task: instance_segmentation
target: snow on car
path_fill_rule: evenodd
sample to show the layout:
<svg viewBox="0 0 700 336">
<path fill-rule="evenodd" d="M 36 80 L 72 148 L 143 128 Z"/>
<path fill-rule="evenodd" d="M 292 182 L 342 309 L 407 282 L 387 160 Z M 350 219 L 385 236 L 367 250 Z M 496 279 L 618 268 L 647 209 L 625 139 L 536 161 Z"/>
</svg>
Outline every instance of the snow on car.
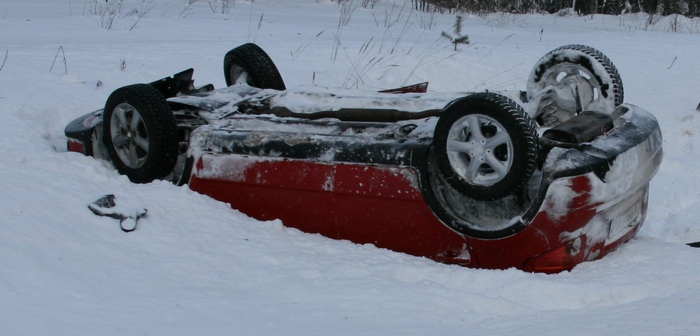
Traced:
<svg viewBox="0 0 700 336">
<path fill-rule="evenodd" d="M 103 109 L 82 116 L 66 126 L 69 150 L 111 161 L 118 171 L 139 184 L 158 179 L 170 180 L 225 202 L 252 217 L 263 220 L 281 219 L 285 225 L 332 238 L 370 244 L 443 262 L 482 268 L 517 268 L 527 271 L 552 273 L 570 269 L 582 262 L 598 259 L 633 236 L 641 226 L 646 213 L 650 182 L 662 160 L 661 133 L 653 114 L 625 102 L 621 77 L 612 62 L 597 49 L 581 45 L 568 45 L 553 50 L 538 60 L 528 79 L 526 91 L 454 93 L 427 92 L 427 83 L 379 92 L 310 86 L 287 89 L 274 63 L 262 49 L 251 43 L 232 49 L 223 59 L 227 88 L 215 89 L 210 85 L 194 88 L 191 69 L 151 83 L 127 86 L 113 91 Z"/>
</svg>

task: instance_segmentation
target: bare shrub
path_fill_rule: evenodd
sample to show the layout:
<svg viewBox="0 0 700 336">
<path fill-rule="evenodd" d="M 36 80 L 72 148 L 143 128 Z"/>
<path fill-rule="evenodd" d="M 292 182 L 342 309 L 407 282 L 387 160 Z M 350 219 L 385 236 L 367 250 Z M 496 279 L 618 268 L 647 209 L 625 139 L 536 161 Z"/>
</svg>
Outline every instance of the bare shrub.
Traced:
<svg viewBox="0 0 700 336">
<path fill-rule="evenodd" d="M 383 23 L 384 28 L 390 28 L 397 23 L 401 21 L 406 12 L 407 2 L 405 1 L 399 6 L 396 1 L 391 1 L 386 4 L 383 12 L 376 10 L 372 12 L 373 17 L 376 25 L 379 26 Z"/>
<path fill-rule="evenodd" d="M 418 26 L 424 30 L 432 30 L 435 26 L 437 23 L 436 16 L 437 10 L 433 9 L 431 10 L 423 12 L 420 12 L 417 14 L 418 18 Z"/>
<path fill-rule="evenodd" d="M 155 6 L 153 4 L 154 0 L 142 0 L 140 9 L 133 9 L 130 13 L 130 15 L 135 15 L 136 19 L 129 29 L 129 31 L 133 30 L 144 16 L 148 14 L 154 7 Z"/>
<path fill-rule="evenodd" d="M 200 0 L 186 0 L 186 2 L 185 6 L 179 15 L 180 17 L 187 16 L 189 15 L 191 8 L 191 6 L 195 3 L 199 1 Z"/>
<path fill-rule="evenodd" d="M 61 54 L 62 54 L 64 66 L 64 74 L 68 75 L 67 62 L 66 56 L 62 46 L 60 46 L 56 54 L 53 62 L 51 66 L 49 71 L 51 72 L 53 69 L 56 61 L 60 53 Z"/>
<path fill-rule="evenodd" d="M 358 6 L 356 5 L 354 0 L 344 0 L 338 2 L 340 9 L 340 14 L 339 23 L 343 26 L 347 26 L 351 19 L 354 13 Z"/>
<path fill-rule="evenodd" d="M 208 0 L 209 5 L 211 9 L 214 13 L 228 14 L 232 8 L 236 7 L 235 6 L 236 1 L 234 0 Z"/>
<path fill-rule="evenodd" d="M 378 0 L 362 0 L 361 6 L 364 8 L 367 8 L 374 9 L 375 5 L 380 1 Z"/>
<path fill-rule="evenodd" d="M 108 0 L 103 4 L 95 5 L 96 14 L 101 17 L 101 27 L 107 30 L 111 30 L 113 28 L 114 24 L 122 10 L 123 0 Z M 98 1 L 93 0 L 94 3 Z"/>
<path fill-rule="evenodd" d="M 86 0 L 83 10 L 83 16 L 87 10 L 91 15 L 96 15 L 100 17 L 100 26 L 106 30 L 110 30 L 114 28 L 115 24 L 118 20 L 131 17 L 135 17 L 134 21 L 131 25 L 128 30 L 133 30 L 143 17 L 149 13 L 154 7 L 155 0 L 141 0 L 140 7 L 124 12 L 124 0 Z"/>
</svg>

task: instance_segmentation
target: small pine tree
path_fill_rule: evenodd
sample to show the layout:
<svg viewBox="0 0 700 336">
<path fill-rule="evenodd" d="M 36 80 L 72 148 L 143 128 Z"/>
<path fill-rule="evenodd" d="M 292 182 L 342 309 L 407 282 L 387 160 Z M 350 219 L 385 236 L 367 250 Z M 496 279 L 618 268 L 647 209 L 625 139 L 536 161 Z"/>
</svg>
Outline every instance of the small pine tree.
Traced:
<svg viewBox="0 0 700 336">
<path fill-rule="evenodd" d="M 468 45 L 470 43 L 468 35 L 462 35 L 461 31 L 462 29 L 462 16 L 457 14 L 456 19 L 454 26 L 454 36 L 451 35 L 443 31 L 441 35 L 442 36 L 450 40 L 450 41 L 454 46 L 454 50 L 457 51 L 457 44 L 464 44 Z"/>
</svg>

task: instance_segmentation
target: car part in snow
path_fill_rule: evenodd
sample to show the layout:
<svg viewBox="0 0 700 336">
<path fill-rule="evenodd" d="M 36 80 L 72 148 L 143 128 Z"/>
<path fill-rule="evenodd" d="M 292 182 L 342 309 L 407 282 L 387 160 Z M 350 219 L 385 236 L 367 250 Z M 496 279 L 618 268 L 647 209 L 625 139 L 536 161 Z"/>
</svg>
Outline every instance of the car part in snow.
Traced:
<svg viewBox="0 0 700 336">
<path fill-rule="evenodd" d="M 194 80 L 192 79 L 194 71 L 193 67 L 177 73 L 172 76 L 167 77 L 148 83 L 162 93 L 165 98 L 174 97 L 181 94 L 188 94 L 194 90 Z"/>
<path fill-rule="evenodd" d="M 466 196 L 480 200 L 488 201 L 500 199 L 511 194 L 522 187 L 534 172 L 537 153 L 537 138 L 536 125 L 519 105 L 507 97 L 493 93 L 477 93 L 451 102 L 443 111 L 434 131 L 434 144 L 438 169 L 450 185 Z"/>
<path fill-rule="evenodd" d="M 246 84 L 255 87 L 266 89 L 285 90 L 286 87 L 278 70 L 271 58 L 258 46 L 252 43 L 247 43 L 233 49 L 228 52 L 224 58 L 224 73 L 227 86 L 238 84 Z"/>
<path fill-rule="evenodd" d="M 99 216 L 111 217 L 120 221 L 120 227 L 123 232 L 131 232 L 135 230 L 139 220 L 147 215 L 148 210 L 144 208 L 142 209 L 134 210 L 134 215 L 132 216 L 123 214 L 123 210 L 116 207 L 115 195 L 109 194 L 100 198 L 94 202 L 88 205 L 88 208 L 95 214 Z M 133 223 L 132 220 L 125 224 L 126 219 L 133 219 Z"/>
<path fill-rule="evenodd" d="M 178 146 L 177 125 L 173 114 L 163 95 L 151 85 L 145 84 L 136 84 L 117 89 L 108 97 L 104 110 L 103 126 L 104 142 L 110 157 L 115 166 L 120 173 L 127 175 L 132 182 L 141 183 L 147 183 L 166 176 L 173 170 L 178 154 Z"/>
<path fill-rule="evenodd" d="M 553 126 L 570 118 L 584 110 L 590 110 L 611 111 L 624 102 L 624 91 L 620 74 L 610 59 L 601 52 L 588 46 L 575 44 L 559 47 L 549 52 L 536 63 L 531 72 L 527 84 L 527 96 L 537 104 L 537 119 L 540 124 L 547 126 Z"/>
<path fill-rule="evenodd" d="M 392 93 L 396 94 L 413 93 L 426 93 L 428 88 L 429 82 L 423 82 L 414 84 L 397 88 L 382 90 L 377 92 L 384 93 Z"/>
<path fill-rule="evenodd" d="M 574 117 L 545 131 L 540 139 L 540 142 L 545 139 L 553 141 L 559 144 L 558 147 L 568 147 L 564 144 L 581 144 L 592 140 L 610 130 L 614 127 L 612 119 L 609 114 L 593 111 L 583 111 Z"/>
</svg>

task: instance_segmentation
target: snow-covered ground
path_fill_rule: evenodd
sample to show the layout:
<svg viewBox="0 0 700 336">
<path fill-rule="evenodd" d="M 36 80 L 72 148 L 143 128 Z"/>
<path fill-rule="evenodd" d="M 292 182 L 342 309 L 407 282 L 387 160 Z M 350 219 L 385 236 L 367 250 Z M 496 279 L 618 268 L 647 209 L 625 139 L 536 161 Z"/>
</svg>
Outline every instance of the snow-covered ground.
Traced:
<svg viewBox="0 0 700 336">
<path fill-rule="evenodd" d="M 185 0 L 145 1 L 148 12 L 141 18 L 123 15 L 143 6 L 142 0 L 127 0 L 109 30 L 102 28 L 103 17 L 93 14 L 95 0 L 3 0 L 0 4 L 0 292 L 0 330 L 3 335 L 494 335 L 692 335 L 700 329 L 700 251 L 683 243 L 700 240 L 700 113 L 695 110 L 700 98 L 700 21 L 681 20 L 675 33 L 668 17 L 648 27 L 645 15 L 572 17 L 498 14 L 466 17 L 463 29 L 472 43 L 455 48 L 439 33 L 452 31 L 455 16 L 415 12 L 402 0 L 380 0 L 374 10 L 362 8 L 358 0 L 345 10 L 329 0 L 239 0 L 228 14 L 213 14 L 208 1 L 200 0 L 187 9 Z M 369 246 L 333 240 L 284 227 L 280 221 L 259 222 L 215 200 L 163 181 L 139 186 L 118 175 L 110 164 L 67 151 L 62 128 L 74 118 L 102 106 L 110 91 L 131 83 L 151 81 L 194 66 L 198 83 L 223 87 L 222 58 L 227 50 L 246 42 L 256 42 L 272 56 L 289 87 L 312 84 L 335 87 L 378 89 L 429 80 L 432 92 L 523 89 L 531 66 L 546 52 L 564 44 L 583 43 L 599 49 L 613 60 L 623 77 L 626 101 L 656 113 L 663 131 L 665 159 L 652 184 L 648 217 L 638 237 L 599 261 L 582 264 L 570 272 L 553 275 L 531 274 L 515 270 L 477 270 L 442 264 Z M 126 206 L 150 210 L 134 233 L 124 234 L 114 219 L 94 216 L 85 206 L 105 194 L 113 194 Z"/>
</svg>

